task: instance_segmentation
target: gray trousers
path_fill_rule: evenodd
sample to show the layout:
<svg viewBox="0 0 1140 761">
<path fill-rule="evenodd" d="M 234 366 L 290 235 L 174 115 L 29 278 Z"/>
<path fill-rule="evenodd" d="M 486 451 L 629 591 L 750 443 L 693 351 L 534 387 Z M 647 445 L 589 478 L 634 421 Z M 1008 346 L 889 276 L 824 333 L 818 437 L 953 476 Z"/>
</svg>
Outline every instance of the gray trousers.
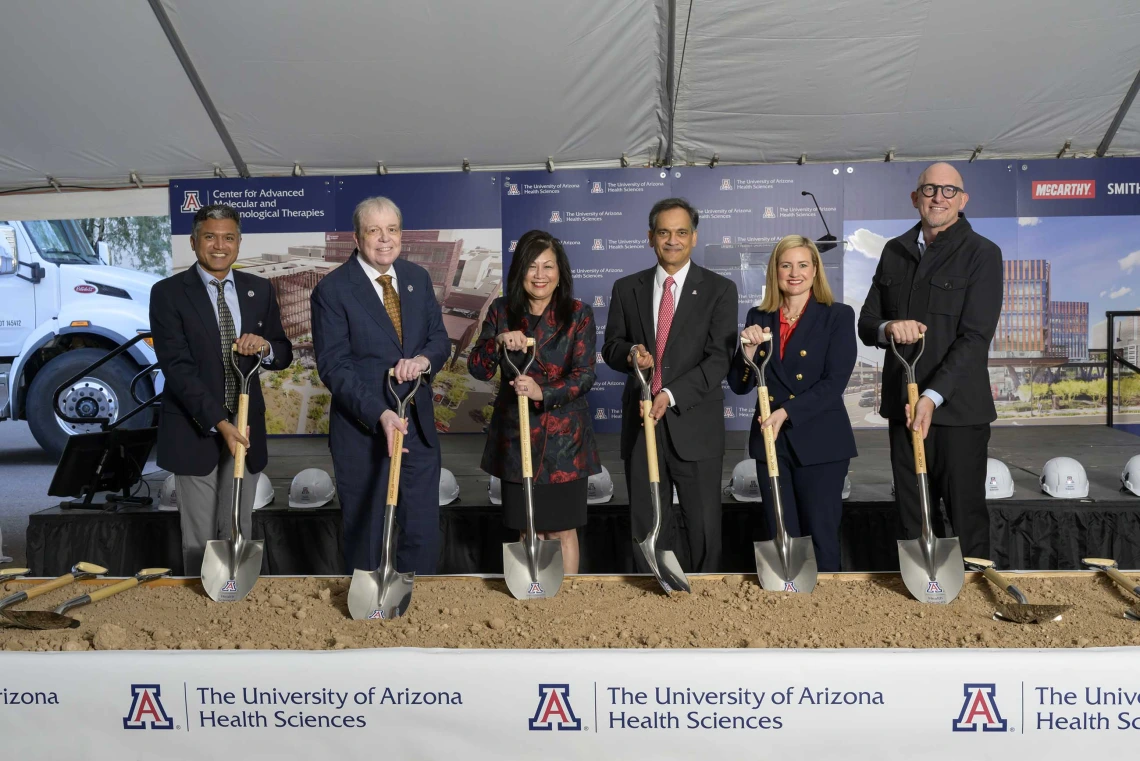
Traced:
<svg viewBox="0 0 1140 761">
<path fill-rule="evenodd" d="M 230 539 L 232 530 L 233 457 L 227 453 L 224 458 L 212 472 L 205 476 L 176 475 L 176 486 L 181 528 L 184 574 L 191 577 L 200 576 L 206 544 L 211 539 Z M 240 524 L 245 539 L 252 539 L 252 507 L 255 496 L 258 474 L 247 470 L 243 479 L 240 510 Z"/>
</svg>

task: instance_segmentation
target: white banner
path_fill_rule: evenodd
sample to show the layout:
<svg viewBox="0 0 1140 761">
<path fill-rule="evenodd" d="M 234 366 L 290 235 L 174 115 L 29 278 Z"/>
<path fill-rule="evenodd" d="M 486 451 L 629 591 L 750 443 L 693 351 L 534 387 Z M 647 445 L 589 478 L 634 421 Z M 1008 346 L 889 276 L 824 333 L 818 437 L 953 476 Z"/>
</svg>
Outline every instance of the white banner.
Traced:
<svg viewBox="0 0 1140 761">
<path fill-rule="evenodd" d="M 390 649 L 329 652 L 0 653 L 0 724 L 6 757 L 27 761 L 81 756 L 87 761 L 135 759 L 274 758 L 399 759 L 591 759 L 793 759 L 960 759 L 1071 758 L 1110 754 L 1131 758 L 1140 731 L 1140 649 L 1094 650 L 887 650 L 483 651 Z"/>
</svg>

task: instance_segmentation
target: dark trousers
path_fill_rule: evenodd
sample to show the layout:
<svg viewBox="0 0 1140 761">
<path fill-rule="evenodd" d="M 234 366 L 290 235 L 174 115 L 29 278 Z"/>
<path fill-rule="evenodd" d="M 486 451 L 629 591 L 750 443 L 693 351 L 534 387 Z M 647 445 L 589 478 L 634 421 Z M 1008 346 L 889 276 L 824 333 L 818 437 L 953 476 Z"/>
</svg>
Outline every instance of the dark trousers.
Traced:
<svg viewBox="0 0 1140 761">
<path fill-rule="evenodd" d="M 396 514 L 396 566 L 398 572 L 413 571 L 417 574 L 435 574 L 440 554 L 439 485 L 441 462 L 441 449 L 428 446 L 419 427 L 418 419 L 413 413 L 409 418 L 409 433 L 404 440 L 405 452 L 402 459 Z M 334 459 L 338 496 L 342 509 L 343 550 L 346 572 L 351 575 L 354 569 L 374 570 L 379 566 L 390 462 L 383 433 L 371 439 L 371 454 L 374 465 L 363 473 L 336 465 L 335 452 Z"/>
<path fill-rule="evenodd" d="M 776 440 L 776 450 L 785 527 L 790 537 L 811 536 L 819 572 L 837 572 L 841 570 L 840 539 L 840 523 L 842 516 L 842 489 L 851 459 L 803 466 L 788 446 L 785 438 L 778 436 Z M 771 486 L 765 459 L 757 461 L 757 473 L 767 522 L 769 538 L 775 538 L 776 526 Z"/>
<path fill-rule="evenodd" d="M 656 425 L 658 462 L 661 480 L 659 487 L 662 510 L 662 525 L 656 548 L 674 551 L 683 570 L 690 572 L 715 572 L 720 570 L 721 553 L 722 513 L 720 487 L 722 456 L 693 461 L 682 460 L 670 443 L 665 424 Z M 652 510 L 644 434 L 640 431 L 630 459 L 625 462 L 627 486 L 631 509 L 632 534 L 635 540 L 642 541 L 652 528 Z M 642 574 L 651 571 L 639 551 L 634 551 L 635 568 Z M 672 503 L 672 492 L 674 484 L 678 490 L 679 506 Z"/>
<path fill-rule="evenodd" d="M 948 537 L 939 506 L 939 499 L 944 503 L 953 532 L 959 537 L 963 555 L 984 558 L 990 558 L 989 514 L 985 499 L 985 482 L 990 424 L 972 426 L 931 426 L 924 443 L 930 491 L 930 502 L 935 536 Z M 921 507 L 910 431 L 903 423 L 891 420 L 889 428 L 892 468 L 898 505 L 905 539 L 918 539 L 921 534 Z"/>
</svg>

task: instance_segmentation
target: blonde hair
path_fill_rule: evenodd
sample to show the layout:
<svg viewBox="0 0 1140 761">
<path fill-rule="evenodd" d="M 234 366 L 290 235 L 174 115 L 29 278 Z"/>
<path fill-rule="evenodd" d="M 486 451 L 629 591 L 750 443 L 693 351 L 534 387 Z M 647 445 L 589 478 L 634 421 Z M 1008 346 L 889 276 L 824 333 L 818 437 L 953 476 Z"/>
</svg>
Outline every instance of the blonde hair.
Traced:
<svg viewBox="0 0 1140 761">
<path fill-rule="evenodd" d="M 815 300 L 821 304 L 828 306 L 834 303 L 834 297 L 826 277 L 818 248 L 812 240 L 800 235 L 787 235 L 778 242 L 771 255 L 766 274 L 766 286 L 764 298 L 758 306 L 762 311 L 775 312 L 781 308 L 783 299 L 778 283 L 778 269 L 781 256 L 789 250 L 802 247 L 810 251 L 815 273 L 812 285 L 812 294 Z"/>
</svg>

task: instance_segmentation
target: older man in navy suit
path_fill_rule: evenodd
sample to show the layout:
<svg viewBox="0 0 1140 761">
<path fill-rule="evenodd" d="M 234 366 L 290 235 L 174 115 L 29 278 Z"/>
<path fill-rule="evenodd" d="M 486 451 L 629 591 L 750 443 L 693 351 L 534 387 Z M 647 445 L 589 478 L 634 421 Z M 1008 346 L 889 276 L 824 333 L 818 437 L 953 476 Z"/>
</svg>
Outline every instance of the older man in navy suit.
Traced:
<svg viewBox="0 0 1140 761">
<path fill-rule="evenodd" d="M 428 271 L 401 258 L 402 216 L 398 207 L 386 197 L 372 197 L 358 203 L 353 216 L 356 251 L 350 260 L 320 281 L 311 298 L 313 341 L 320 378 L 332 393 L 329 438 L 342 513 L 345 571 L 378 567 L 393 433 L 398 429 L 405 435 L 396 518 L 399 528 L 396 562 L 398 571 L 432 575 L 436 571 L 440 544 L 438 496 L 441 456 L 435 427 L 430 382 L 424 382 L 412 401 L 406 421 L 397 417 L 387 386 L 387 373 L 394 368 L 398 393 L 406 394 L 417 375 L 437 373 L 450 354 L 450 345 Z"/>
</svg>

